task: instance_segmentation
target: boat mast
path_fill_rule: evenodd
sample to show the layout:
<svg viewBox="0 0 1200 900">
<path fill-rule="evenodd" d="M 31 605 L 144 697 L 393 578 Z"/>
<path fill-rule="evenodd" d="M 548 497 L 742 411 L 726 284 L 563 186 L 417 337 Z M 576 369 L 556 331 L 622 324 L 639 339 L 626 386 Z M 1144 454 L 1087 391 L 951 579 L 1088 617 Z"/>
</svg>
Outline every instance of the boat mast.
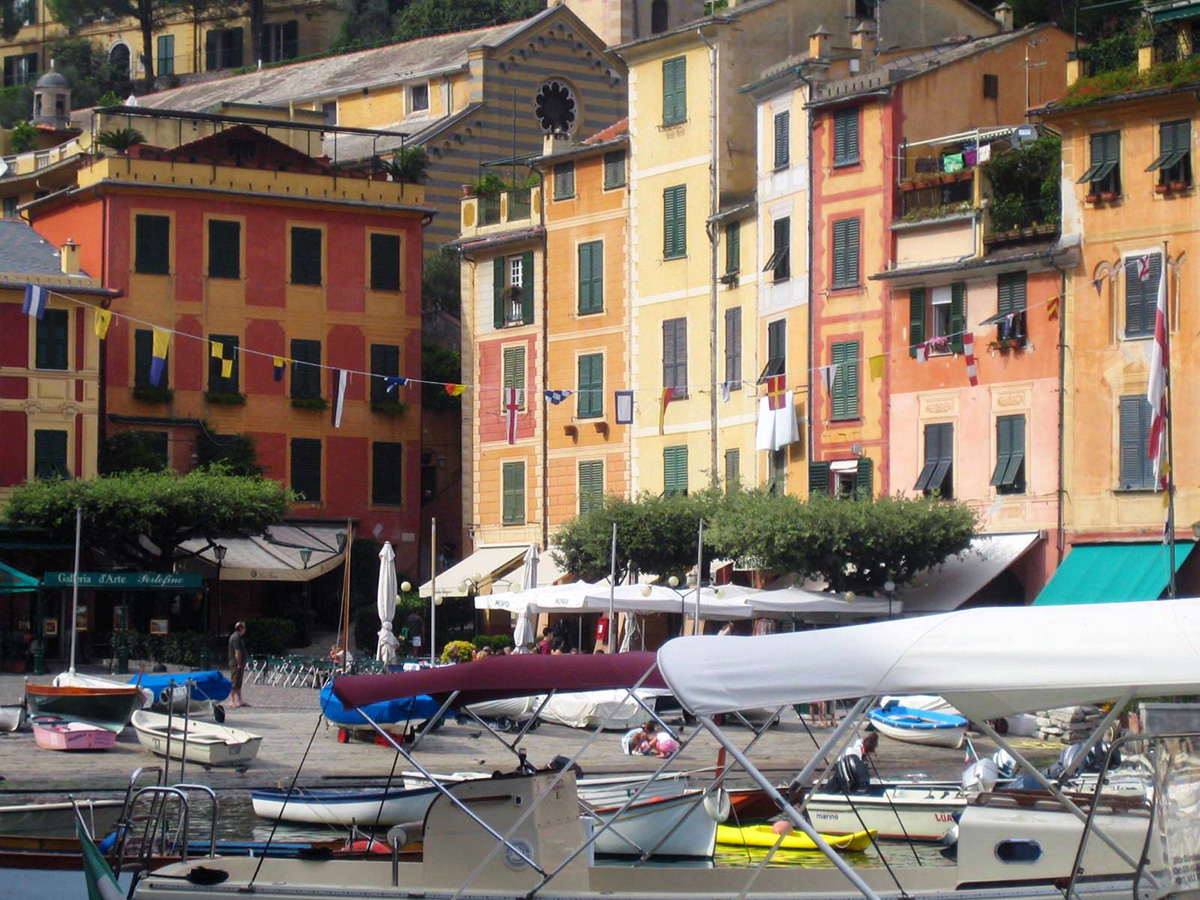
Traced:
<svg viewBox="0 0 1200 900">
<path fill-rule="evenodd" d="M 69 673 L 75 674 L 76 647 L 78 631 L 76 627 L 77 617 L 81 548 L 81 534 L 82 512 L 81 506 L 77 506 L 76 513 L 76 524 L 72 600 L 72 612 L 69 626 L 71 635 Z"/>
</svg>

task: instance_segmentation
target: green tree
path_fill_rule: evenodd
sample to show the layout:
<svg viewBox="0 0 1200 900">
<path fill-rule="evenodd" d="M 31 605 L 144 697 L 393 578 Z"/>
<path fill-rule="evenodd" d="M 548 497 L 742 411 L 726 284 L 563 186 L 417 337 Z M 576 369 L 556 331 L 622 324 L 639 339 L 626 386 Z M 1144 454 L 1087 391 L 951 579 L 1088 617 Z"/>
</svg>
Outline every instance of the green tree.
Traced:
<svg viewBox="0 0 1200 900">
<path fill-rule="evenodd" d="M 15 489 L 3 513 L 7 523 L 36 528 L 62 540 L 74 540 L 75 508 L 82 508 L 84 543 L 116 560 L 162 570 L 171 568 L 178 545 L 192 538 L 224 535 L 255 534 L 282 520 L 294 496 L 274 480 L 230 475 L 218 468 L 197 470 L 182 476 L 169 472 L 133 472 L 82 480 L 32 480 Z"/>
<path fill-rule="evenodd" d="M 395 30 L 395 13 L 400 4 L 391 0 L 347 0 L 343 4 L 343 18 L 337 34 L 331 43 L 330 49 L 334 52 L 344 52 L 391 41 Z"/>
<path fill-rule="evenodd" d="M 490 25 L 500 24 L 533 16 L 545 9 L 545 0 L 466 0 L 450 3 L 445 0 L 411 0 L 400 9 L 395 17 L 395 39 L 408 40 L 432 35 L 450 33 Z"/>
<path fill-rule="evenodd" d="M 101 475 L 111 475 L 136 471 L 157 472 L 165 469 L 168 463 L 157 451 L 146 433 L 136 431 L 122 431 L 108 436 L 100 449 L 98 469 Z"/>
<path fill-rule="evenodd" d="M 425 257 L 422 278 L 422 304 L 425 311 L 434 312 L 442 312 L 456 317 L 460 315 L 461 305 L 461 272 L 460 259 L 454 250 L 442 250 Z"/>
<path fill-rule="evenodd" d="M 428 409 L 461 409 L 461 397 L 449 396 L 442 385 L 446 383 L 458 383 L 461 376 L 461 355 L 458 350 L 443 347 L 430 341 L 424 341 L 422 347 L 422 380 L 429 383 L 422 384 L 422 405 Z"/>
<path fill-rule="evenodd" d="M 23 153 L 35 149 L 37 141 L 37 129 L 28 121 L 18 121 L 13 127 L 9 145 L 13 153 Z"/>
<path fill-rule="evenodd" d="M 1060 217 L 1061 137 L 1055 134 L 1047 133 L 1029 144 L 1011 148 L 996 155 L 983 166 L 992 188 L 991 218 L 996 231 L 1005 231 L 1040 224 L 1058 223 Z"/>
<path fill-rule="evenodd" d="M 262 476 L 266 470 L 258 461 L 256 444 L 252 437 L 242 434 L 221 435 L 210 427 L 206 427 L 197 441 L 196 450 L 198 465 L 203 468 L 218 468 L 231 475 L 244 476 Z"/>
<path fill-rule="evenodd" d="M 155 72 L 153 46 L 154 36 L 179 9 L 177 0 L 48 0 L 49 10 L 54 19 L 65 26 L 72 32 L 90 22 L 108 19 L 130 19 L 136 22 L 141 33 L 142 41 L 141 53 L 147 84 L 152 84 Z"/>
</svg>

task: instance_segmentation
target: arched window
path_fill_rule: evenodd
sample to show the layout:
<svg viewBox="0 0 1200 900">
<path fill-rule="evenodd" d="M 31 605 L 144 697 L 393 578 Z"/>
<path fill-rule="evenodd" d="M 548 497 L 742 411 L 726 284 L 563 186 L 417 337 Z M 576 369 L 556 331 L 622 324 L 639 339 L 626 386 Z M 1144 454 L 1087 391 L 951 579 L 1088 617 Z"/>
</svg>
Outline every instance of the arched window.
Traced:
<svg viewBox="0 0 1200 900">
<path fill-rule="evenodd" d="M 668 0 L 653 0 L 651 8 L 651 31 L 653 35 L 667 30 L 669 26 L 669 11 Z"/>
<path fill-rule="evenodd" d="M 114 77 L 128 77 L 131 73 L 131 54 L 128 45 L 123 43 L 118 43 L 111 47 L 109 53 L 109 61 L 111 70 Z"/>
</svg>

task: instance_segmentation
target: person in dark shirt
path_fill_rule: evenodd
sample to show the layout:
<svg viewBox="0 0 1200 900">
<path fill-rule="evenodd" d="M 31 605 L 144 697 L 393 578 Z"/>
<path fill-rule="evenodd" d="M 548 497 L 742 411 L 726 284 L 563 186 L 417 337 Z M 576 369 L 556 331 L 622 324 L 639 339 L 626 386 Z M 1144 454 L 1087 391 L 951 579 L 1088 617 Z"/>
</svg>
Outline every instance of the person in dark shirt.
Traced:
<svg viewBox="0 0 1200 900">
<path fill-rule="evenodd" d="M 230 676 L 232 684 L 231 699 L 230 707 L 238 707 L 251 706 L 244 701 L 241 694 L 248 657 L 244 637 L 246 630 L 245 622 L 239 621 L 230 636 L 228 646 Z"/>
</svg>

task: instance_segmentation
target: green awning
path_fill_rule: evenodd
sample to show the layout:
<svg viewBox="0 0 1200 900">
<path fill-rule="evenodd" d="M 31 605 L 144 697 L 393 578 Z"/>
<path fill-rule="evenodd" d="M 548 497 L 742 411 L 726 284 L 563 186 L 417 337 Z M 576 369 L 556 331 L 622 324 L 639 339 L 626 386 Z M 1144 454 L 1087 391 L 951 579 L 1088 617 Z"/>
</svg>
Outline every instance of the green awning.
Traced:
<svg viewBox="0 0 1200 900">
<path fill-rule="evenodd" d="M 1154 23 L 1157 23 L 1200 16 L 1200 3 L 1189 3 L 1180 5 L 1157 4 L 1148 5 L 1147 9 Z"/>
<path fill-rule="evenodd" d="M 40 585 L 39 579 L 29 575 L 0 562 L 0 594 L 11 593 L 24 593 L 36 591 Z"/>
<path fill-rule="evenodd" d="M 1143 543 L 1082 544 L 1074 546 L 1049 582 L 1035 600 L 1034 605 L 1074 605 L 1095 603 L 1149 601 L 1158 599 L 1167 588 L 1169 549 L 1159 541 Z M 1176 572 L 1194 547 L 1194 541 L 1178 541 L 1176 545 Z"/>
</svg>

